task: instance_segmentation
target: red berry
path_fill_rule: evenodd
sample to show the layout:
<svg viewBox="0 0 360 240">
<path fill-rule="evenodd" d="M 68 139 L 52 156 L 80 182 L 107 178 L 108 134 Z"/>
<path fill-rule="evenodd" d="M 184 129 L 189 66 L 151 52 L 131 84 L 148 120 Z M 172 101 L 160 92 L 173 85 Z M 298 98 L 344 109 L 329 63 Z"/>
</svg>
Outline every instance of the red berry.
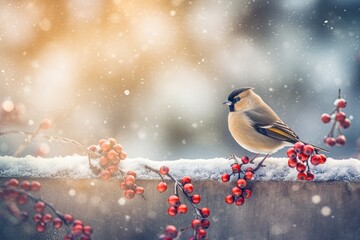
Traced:
<svg viewBox="0 0 360 240">
<path fill-rule="evenodd" d="M 221 180 L 224 182 L 228 182 L 230 179 L 230 175 L 226 173 L 225 173 L 221 176 Z"/>
<path fill-rule="evenodd" d="M 319 154 L 316 154 L 312 156 L 310 160 L 310 161 L 313 165 L 317 165 L 320 164 L 321 158 Z"/>
<path fill-rule="evenodd" d="M 296 159 L 297 154 L 296 153 L 294 149 L 295 148 L 289 148 L 287 151 L 287 155 L 289 158 L 294 160 L 295 159 Z"/>
<path fill-rule="evenodd" d="M 186 214 L 188 209 L 186 205 L 184 204 L 180 204 L 177 208 L 178 213 L 182 214 Z"/>
<path fill-rule="evenodd" d="M 135 171 L 131 171 L 131 170 L 127 172 L 127 175 L 131 175 L 135 177 L 136 178 L 137 177 L 137 173 Z"/>
<path fill-rule="evenodd" d="M 108 141 L 110 145 L 110 146 L 114 146 L 117 142 L 116 139 L 112 138 L 109 138 Z"/>
<path fill-rule="evenodd" d="M 39 127 L 40 129 L 47 130 L 51 128 L 52 127 L 52 123 L 50 119 L 44 119 L 40 122 Z"/>
<path fill-rule="evenodd" d="M 340 122 L 343 122 L 345 120 L 346 116 L 347 115 L 343 112 L 339 112 L 337 113 L 336 114 L 335 119 Z"/>
<path fill-rule="evenodd" d="M 190 183 L 186 183 L 183 188 L 186 193 L 189 194 L 193 192 L 193 185 Z"/>
<path fill-rule="evenodd" d="M 178 196 L 176 195 L 171 195 L 168 199 L 168 203 L 173 206 L 178 206 L 180 204 L 180 200 Z"/>
<path fill-rule="evenodd" d="M 35 215 L 34 213 L 33 220 L 36 224 L 37 223 L 41 221 L 42 219 L 42 215 L 40 213 L 36 213 Z"/>
<path fill-rule="evenodd" d="M 112 175 L 117 173 L 118 169 L 118 167 L 114 165 L 110 165 L 107 169 L 110 173 Z"/>
<path fill-rule="evenodd" d="M 319 154 L 321 159 L 320 162 L 320 164 L 324 164 L 325 163 L 327 158 L 326 157 L 324 154 Z"/>
<path fill-rule="evenodd" d="M 202 219 L 201 222 L 201 226 L 204 230 L 205 229 L 209 228 L 210 224 L 210 221 L 206 219 Z"/>
<path fill-rule="evenodd" d="M 188 183 L 191 183 L 191 178 L 188 176 L 184 176 L 181 180 L 182 185 L 184 185 Z"/>
<path fill-rule="evenodd" d="M 300 153 L 302 152 L 304 145 L 304 143 L 300 142 L 298 142 L 294 144 L 294 151 L 299 154 Z"/>
<path fill-rule="evenodd" d="M 105 139 L 100 139 L 98 142 L 99 147 L 100 146 L 104 143 L 108 141 Z"/>
<path fill-rule="evenodd" d="M 83 226 L 84 225 L 82 221 L 77 219 L 73 221 L 73 225 L 82 225 Z"/>
<path fill-rule="evenodd" d="M 349 119 L 347 118 L 342 122 L 340 122 L 340 126 L 345 129 L 348 129 L 346 128 L 350 127 L 351 123 Z"/>
<path fill-rule="evenodd" d="M 108 151 L 107 156 L 110 160 L 112 160 L 116 158 L 118 158 L 118 154 L 114 149 L 110 149 L 112 150 Z"/>
<path fill-rule="evenodd" d="M 203 218 L 207 218 L 210 214 L 210 210 L 208 208 L 204 207 L 205 208 L 201 208 L 200 211 L 201 214 Z"/>
<path fill-rule="evenodd" d="M 329 114 L 325 113 L 321 115 L 321 119 L 323 123 L 329 123 L 331 120 L 331 116 Z"/>
<path fill-rule="evenodd" d="M 178 233 L 178 232 L 175 226 L 171 225 L 167 225 L 166 228 L 165 233 L 166 231 L 166 235 L 167 237 L 172 239 L 173 238 L 177 237 Z"/>
<path fill-rule="evenodd" d="M 225 202 L 229 204 L 235 203 L 234 202 L 235 199 L 233 195 L 227 195 L 225 198 Z"/>
<path fill-rule="evenodd" d="M 246 198 L 250 198 L 252 194 L 252 193 L 250 189 L 246 189 L 243 193 L 243 197 Z"/>
<path fill-rule="evenodd" d="M 120 160 L 122 160 L 126 159 L 127 155 L 127 153 L 123 151 L 121 151 L 121 153 L 119 155 Z"/>
<path fill-rule="evenodd" d="M 126 181 L 123 181 L 119 183 L 119 185 L 120 189 L 124 190 L 128 189 L 128 187 L 125 182 Z"/>
<path fill-rule="evenodd" d="M 73 240 L 75 237 L 74 238 L 73 234 L 69 233 L 65 235 L 63 239 L 64 240 Z"/>
<path fill-rule="evenodd" d="M 307 174 L 304 172 L 299 172 L 298 175 L 298 179 L 301 180 L 306 180 L 307 178 Z"/>
<path fill-rule="evenodd" d="M 53 227 L 56 229 L 58 229 L 62 227 L 62 220 L 59 218 L 54 218 L 53 221 Z"/>
<path fill-rule="evenodd" d="M 40 222 L 36 223 L 36 231 L 40 233 L 42 233 L 46 230 L 46 226 L 44 222 Z"/>
<path fill-rule="evenodd" d="M 106 157 L 105 156 L 101 156 L 99 160 L 99 164 L 104 167 L 104 166 L 108 165 L 109 161 L 110 160 Z"/>
<path fill-rule="evenodd" d="M 240 165 L 236 163 L 232 164 L 231 168 L 232 166 L 232 169 L 233 173 L 237 173 L 240 172 Z"/>
<path fill-rule="evenodd" d="M 83 233 L 89 236 L 93 233 L 93 230 L 91 226 L 87 225 L 86 224 L 83 228 Z"/>
<path fill-rule="evenodd" d="M 245 201 L 244 197 L 240 196 L 242 197 L 237 198 L 235 202 L 236 205 L 239 206 L 243 205 Z"/>
<path fill-rule="evenodd" d="M 144 188 L 139 186 L 138 185 L 135 189 L 135 194 L 138 195 L 145 193 L 144 192 Z"/>
<path fill-rule="evenodd" d="M 83 226 L 79 224 L 75 224 L 74 226 L 73 224 L 72 230 L 73 234 L 77 235 L 78 234 L 82 232 L 83 230 Z"/>
<path fill-rule="evenodd" d="M 201 228 L 201 221 L 198 219 L 194 219 L 191 221 L 191 225 L 194 230 L 196 230 Z"/>
<path fill-rule="evenodd" d="M 30 185 L 30 187 L 31 191 L 35 192 L 39 190 L 41 187 L 41 186 L 40 182 L 36 181 L 32 181 Z"/>
<path fill-rule="evenodd" d="M 31 190 L 30 189 L 31 185 L 29 181 L 22 181 L 20 184 L 20 188 L 25 191 Z"/>
<path fill-rule="evenodd" d="M 307 175 L 306 180 L 310 181 L 314 179 L 315 178 L 314 174 L 310 171 L 309 171 L 305 174 Z"/>
<path fill-rule="evenodd" d="M 324 140 L 325 144 L 331 147 L 332 145 L 333 147 L 336 143 L 336 141 L 334 137 L 326 137 Z"/>
<path fill-rule="evenodd" d="M 347 105 L 347 103 L 345 99 L 341 98 L 337 99 L 336 99 L 334 103 L 335 106 L 339 108 L 345 108 Z"/>
<path fill-rule="evenodd" d="M 166 166 L 161 166 L 159 170 L 160 174 L 164 175 L 168 174 L 169 170 L 170 169 Z"/>
<path fill-rule="evenodd" d="M 236 197 L 240 196 L 242 194 L 242 190 L 240 188 L 236 187 L 232 188 L 232 195 L 234 195 Z"/>
<path fill-rule="evenodd" d="M 244 179 L 238 179 L 237 182 L 237 186 L 240 188 L 245 188 L 247 183 L 248 182 Z"/>
<path fill-rule="evenodd" d="M 206 236 L 206 231 L 203 229 L 199 229 L 197 230 L 196 239 L 204 239 Z"/>
<path fill-rule="evenodd" d="M 121 144 L 115 144 L 114 146 L 113 144 L 113 148 L 117 153 L 121 153 L 123 149 Z"/>
<path fill-rule="evenodd" d="M 164 182 L 160 182 L 157 186 L 157 190 L 161 193 L 167 190 L 167 184 Z"/>
<path fill-rule="evenodd" d="M 343 135 L 339 135 L 336 139 L 336 145 L 341 146 L 345 145 L 346 141 L 346 137 Z"/>
<path fill-rule="evenodd" d="M 301 153 L 300 152 L 297 156 L 298 160 L 303 161 L 301 162 L 305 162 L 308 158 L 308 155 Z"/>
<path fill-rule="evenodd" d="M 201 196 L 198 194 L 193 194 L 195 195 L 191 196 L 191 199 L 192 203 L 196 204 L 200 203 L 201 199 Z"/>
<path fill-rule="evenodd" d="M 13 178 L 9 180 L 5 183 L 6 186 L 11 187 L 18 187 L 19 185 L 19 181 L 17 179 Z"/>
<path fill-rule="evenodd" d="M 94 152 L 97 150 L 97 146 L 96 145 L 92 145 L 88 147 L 87 150 Z"/>
<path fill-rule="evenodd" d="M 125 179 L 125 182 L 128 187 L 129 185 L 129 187 L 134 185 L 136 179 L 135 178 L 133 175 L 127 175 Z"/>
<path fill-rule="evenodd" d="M 64 217 L 66 223 L 68 224 L 72 223 L 74 219 L 73 219 L 72 215 L 69 214 L 65 214 Z"/>
<path fill-rule="evenodd" d="M 51 214 L 47 213 L 42 216 L 42 221 L 45 223 L 49 223 L 53 220 L 53 216 Z"/>
<path fill-rule="evenodd" d="M 300 162 L 299 162 L 296 167 L 296 168 L 298 172 L 302 172 L 305 171 L 306 167 L 306 165 L 304 163 Z"/>
<path fill-rule="evenodd" d="M 177 208 L 175 206 L 171 206 L 169 207 L 167 213 L 168 211 L 168 215 L 172 216 L 176 216 L 177 214 Z"/>
<path fill-rule="evenodd" d="M 25 194 L 19 194 L 17 198 L 17 203 L 20 205 L 25 205 L 28 201 L 28 196 Z"/>
<path fill-rule="evenodd" d="M 135 195 L 135 191 L 131 190 L 132 189 L 127 189 L 124 194 L 126 195 L 124 196 L 128 199 L 133 199 Z"/>
<path fill-rule="evenodd" d="M 41 201 L 39 201 L 35 203 L 34 208 L 37 213 L 42 213 L 44 211 L 45 207 L 45 203 Z"/>
<path fill-rule="evenodd" d="M 121 157 L 115 157 L 115 158 L 111 160 L 111 163 L 116 166 L 119 164 L 121 159 L 119 158 Z"/>
<path fill-rule="evenodd" d="M 314 147 L 311 145 L 305 145 L 303 148 L 303 149 L 302 153 L 308 156 L 310 156 L 314 151 Z"/>
<path fill-rule="evenodd" d="M 111 177 L 111 173 L 107 170 L 102 170 L 100 174 L 100 177 L 105 180 L 107 180 Z"/>
<path fill-rule="evenodd" d="M 250 160 L 247 156 L 243 156 L 241 159 L 242 163 L 247 164 L 251 161 Z"/>
<path fill-rule="evenodd" d="M 251 167 L 247 167 L 249 168 L 246 168 L 246 172 L 253 172 L 255 170 Z"/>
<path fill-rule="evenodd" d="M 102 151 L 106 152 L 110 150 L 110 148 L 111 148 L 109 143 L 107 142 L 106 142 L 102 143 L 102 145 L 100 147 Z"/>
<path fill-rule="evenodd" d="M 246 173 L 245 171 L 245 176 L 246 180 L 253 180 L 254 176 L 253 172 L 247 171 Z"/>
<path fill-rule="evenodd" d="M 288 162 L 288 166 L 292 168 L 295 168 L 297 165 L 297 160 L 295 159 L 290 159 L 289 157 Z"/>
</svg>

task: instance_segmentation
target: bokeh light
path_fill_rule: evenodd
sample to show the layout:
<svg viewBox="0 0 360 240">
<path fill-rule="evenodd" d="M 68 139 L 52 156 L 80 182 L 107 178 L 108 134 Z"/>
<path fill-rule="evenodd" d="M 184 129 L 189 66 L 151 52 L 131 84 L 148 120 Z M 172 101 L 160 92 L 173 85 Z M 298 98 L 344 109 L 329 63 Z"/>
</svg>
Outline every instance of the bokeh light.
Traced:
<svg viewBox="0 0 360 240">
<path fill-rule="evenodd" d="M 258 1 L 187 1 L 183 0 L 139 1 L 122 0 L 104 1 L 98 0 L 82 1 L 23 1 L 5 1 L 0 3 L 0 56 L 1 98 L 0 127 L 2 131 L 15 129 L 32 131 L 44 117 L 53 119 L 54 125 L 49 134 L 72 138 L 86 145 L 96 143 L 99 138 L 114 137 L 123 144 L 130 157 L 145 157 L 157 160 L 169 159 L 225 157 L 232 153 L 239 155 L 249 154 L 239 147 L 227 131 L 227 119 L 228 109 L 221 104 L 235 87 L 254 86 L 257 92 L 301 138 L 308 142 L 324 147 L 322 140 L 329 127 L 321 123 L 320 116 L 323 112 L 330 112 L 340 87 L 349 104 L 345 112 L 353 116 L 351 130 L 344 130 L 348 144 L 342 148 L 332 148 L 330 156 L 340 158 L 359 157 L 360 72 L 359 11 L 360 5 L 359 1 Z M 1 139 L 8 145 L 0 148 L 0 154 L 11 154 L 22 139 L 11 137 Z M 75 153 L 71 146 L 61 145 L 53 147 L 49 144 L 49 155 L 65 155 Z M 28 153 L 33 154 L 38 146 L 29 146 Z M 286 156 L 282 151 L 276 156 Z"/>
</svg>

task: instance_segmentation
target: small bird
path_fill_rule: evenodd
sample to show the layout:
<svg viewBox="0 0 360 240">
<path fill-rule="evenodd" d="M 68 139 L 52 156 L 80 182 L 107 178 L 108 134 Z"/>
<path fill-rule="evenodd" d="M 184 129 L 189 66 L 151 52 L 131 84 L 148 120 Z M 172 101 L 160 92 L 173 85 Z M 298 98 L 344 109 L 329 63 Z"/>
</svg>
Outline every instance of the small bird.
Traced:
<svg viewBox="0 0 360 240">
<path fill-rule="evenodd" d="M 274 153 L 286 146 L 290 146 L 301 140 L 294 131 L 284 123 L 276 113 L 263 101 L 261 97 L 254 92 L 254 88 L 248 87 L 236 89 L 228 96 L 228 100 L 222 103 L 229 106 L 228 124 L 229 130 L 232 136 L 240 146 L 249 151 L 258 154 L 266 154 L 265 158 L 260 162 L 262 163 L 269 155 Z M 323 151 L 327 152 L 326 150 L 316 146 L 313 146 L 316 151 Z"/>
</svg>

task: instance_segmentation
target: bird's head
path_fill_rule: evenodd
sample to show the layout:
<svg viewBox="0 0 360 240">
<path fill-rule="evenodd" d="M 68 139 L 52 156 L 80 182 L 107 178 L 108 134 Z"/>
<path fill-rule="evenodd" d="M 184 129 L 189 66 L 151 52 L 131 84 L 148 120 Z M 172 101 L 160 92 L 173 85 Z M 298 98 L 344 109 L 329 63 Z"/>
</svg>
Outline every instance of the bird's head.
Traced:
<svg viewBox="0 0 360 240">
<path fill-rule="evenodd" d="M 229 108 L 230 112 L 234 112 L 238 110 L 246 108 L 245 104 L 246 105 L 248 101 L 244 101 L 250 94 L 254 88 L 250 87 L 246 87 L 238 89 L 237 89 L 232 92 L 228 97 L 228 100 L 223 103 L 224 104 L 229 106 Z"/>
</svg>

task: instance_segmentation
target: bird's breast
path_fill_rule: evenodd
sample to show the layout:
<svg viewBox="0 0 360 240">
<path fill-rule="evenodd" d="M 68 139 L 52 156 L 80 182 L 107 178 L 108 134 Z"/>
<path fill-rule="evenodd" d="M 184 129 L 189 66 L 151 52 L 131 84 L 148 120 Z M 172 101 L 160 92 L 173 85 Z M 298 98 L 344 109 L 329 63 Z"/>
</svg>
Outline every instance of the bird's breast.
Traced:
<svg viewBox="0 0 360 240">
<path fill-rule="evenodd" d="M 231 134 L 238 144 L 247 150 L 255 153 L 259 153 L 266 154 L 275 152 L 284 146 L 284 142 L 271 138 L 262 134 L 258 132 L 253 128 L 251 120 L 247 117 L 245 113 L 241 112 L 230 112 L 228 118 L 228 124 L 229 130 Z"/>
</svg>

